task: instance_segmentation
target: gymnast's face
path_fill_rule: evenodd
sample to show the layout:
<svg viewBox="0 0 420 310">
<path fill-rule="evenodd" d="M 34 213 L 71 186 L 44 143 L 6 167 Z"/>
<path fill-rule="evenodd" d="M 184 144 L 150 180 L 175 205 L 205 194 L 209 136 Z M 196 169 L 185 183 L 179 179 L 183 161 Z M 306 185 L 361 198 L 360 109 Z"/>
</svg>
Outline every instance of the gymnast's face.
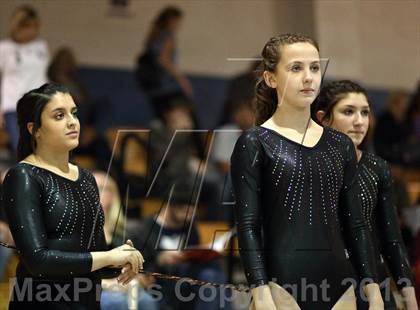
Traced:
<svg viewBox="0 0 420 310">
<path fill-rule="evenodd" d="M 357 147 L 361 144 L 367 133 L 369 126 L 370 110 L 368 101 L 365 95 L 361 93 L 350 93 L 345 97 L 337 102 L 333 108 L 331 117 L 324 123 L 327 125 L 348 135 L 352 140 L 355 146 Z"/>
<path fill-rule="evenodd" d="M 300 43 L 289 44 L 281 47 L 280 56 L 280 60 L 276 67 L 276 72 L 268 75 L 265 72 L 264 77 L 268 85 L 276 89 L 278 98 L 279 105 L 285 104 L 298 109 L 304 109 L 308 108 L 318 94 L 321 80 L 321 69 L 318 49 L 309 43 L 304 42 Z"/>
<path fill-rule="evenodd" d="M 46 105 L 41 114 L 41 125 L 35 134 L 35 136 L 37 143 L 37 147 L 47 148 L 56 151 L 70 151 L 78 146 L 79 141 L 80 125 L 77 115 L 77 108 L 70 94 L 62 93 L 56 93 Z"/>
</svg>

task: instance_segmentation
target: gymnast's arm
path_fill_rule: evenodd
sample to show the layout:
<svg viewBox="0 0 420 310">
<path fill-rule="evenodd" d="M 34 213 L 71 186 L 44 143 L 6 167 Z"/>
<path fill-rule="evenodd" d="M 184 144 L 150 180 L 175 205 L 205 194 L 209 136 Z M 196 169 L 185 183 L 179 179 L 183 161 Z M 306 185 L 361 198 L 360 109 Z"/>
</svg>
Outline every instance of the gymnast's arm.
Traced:
<svg viewBox="0 0 420 310">
<path fill-rule="evenodd" d="M 411 309 L 417 309 L 417 305 L 414 288 L 414 281 L 406 250 L 402 238 L 399 226 L 398 219 L 394 203 L 392 180 L 391 172 L 386 162 L 382 162 L 383 166 L 381 170 L 383 173 L 379 182 L 378 190 L 377 223 L 381 236 L 381 240 L 382 250 L 385 255 L 385 259 L 396 283 L 398 287 L 402 292 L 408 304 L 416 304 Z"/>
<path fill-rule="evenodd" d="M 232 181 L 236 200 L 235 207 L 235 213 L 238 236 L 238 241 L 240 253 L 248 282 L 252 289 L 252 293 L 255 303 L 255 309 L 275 309 L 274 303 L 268 283 L 265 267 L 261 236 L 261 207 L 260 203 L 261 171 L 261 166 L 263 162 L 262 154 L 262 148 L 257 138 L 247 131 L 241 135 L 236 143 L 231 159 L 231 167 Z"/>
<path fill-rule="evenodd" d="M 92 253 L 86 252 L 69 252 L 58 250 L 49 249 L 47 245 L 47 237 L 42 215 L 41 202 L 42 189 L 40 184 L 34 179 L 30 175 L 26 169 L 22 167 L 15 167 L 10 170 L 6 176 L 3 185 L 3 203 L 6 213 L 11 231 L 23 265 L 35 276 L 71 276 L 84 275 L 101 268 L 112 264 L 110 257 L 107 257 L 106 252 L 95 252 L 96 258 L 92 258 Z"/>
<path fill-rule="evenodd" d="M 369 283 L 364 288 L 370 304 L 374 303 L 379 305 L 383 304 L 378 283 L 378 278 L 376 270 L 376 264 L 373 253 L 373 244 L 365 221 L 361 211 L 360 201 L 353 198 L 357 196 L 357 191 L 355 179 L 357 166 L 356 153 L 352 141 L 345 135 L 344 144 L 344 153 L 345 162 L 344 169 L 344 182 L 343 187 L 340 193 L 340 203 L 342 222 L 346 231 L 347 229 L 348 240 L 355 267 L 362 279 L 363 284 Z"/>
<path fill-rule="evenodd" d="M 102 267 L 104 268 L 99 268 L 95 271 L 94 272 L 96 276 L 97 277 L 103 279 L 111 279 L 117 277 L 121 273 L 121 269 L 117 268 L 107 267 Z M 107 262 L 107 247 L 104 232 L 102 227 L 99 231 L 100 236 L 99 237 L 98 244 L 100 244 L 100 248 L 102 252 L 95 252 L 98 253 L 104 253 L 99 255 L 99 257 L 103 255 L 103 261 L 104 259 L 103 265 L 106 266 Z M 98 254 L 93 254 L 94 258 Z M 98 262 L 97 260 L 96 263 Z"/>
<path fill-rule="evenodd" d="M 261 236 L 261 214 L 258 189 L 261 182 L 260 168 L 261 162 L 261 152 L 259 149 L 259 143 L 255 138 L 244 133 L 238 140 L 231 157 L 231 168 L 232 180 L 235 197 L 235 213 L 238 235 L 239 250 L 242 258 L 247 279 L 249 284 L 258 286 L 268 284 L 268 280 L 266 276 Z"/>
</svg>

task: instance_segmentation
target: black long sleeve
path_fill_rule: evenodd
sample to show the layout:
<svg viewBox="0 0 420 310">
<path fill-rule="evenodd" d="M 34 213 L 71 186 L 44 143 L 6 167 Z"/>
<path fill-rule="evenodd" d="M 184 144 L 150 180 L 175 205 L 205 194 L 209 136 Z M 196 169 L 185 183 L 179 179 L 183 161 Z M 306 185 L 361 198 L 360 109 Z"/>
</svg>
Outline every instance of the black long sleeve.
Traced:
<svg viewBox="0 0 420 310">
<path fill-rule="evenodd" d="M 83 169 L 79 169 L 79 178 L 75 181 L 64 178 L 45 169 L 22 163 L 9 170 L 5 178 L 2 199 L 10 227 L 20 258 L 17 270 L 17 277 L 26 277 L 30 276 L 55 279 L 60 278 L 66 279 L 81 275 L 97 277 L 115 277 L 119 273 L 119 269 L 104 268 L 91 273 L 92 261 L 91 251 L 100 251 L 107 250 L 103 230 L 104 216 L 99 200 L 98 190 L 93 177 L 89 172 Z"/>
<path fill-rule="evenodd" d="M 363 152 L 362 156 L 359 162 L 356 179 L 358 187 L 357 197 L 360 202 L 363 215 L 368 225 L 369 232 L 372 238 L 379 282 L 383 282 L 388 276 L 387 268 L 385 264 L 385 260 L 393 277 L 399 288 L 413 285 L 413 278 L 408 260 L 408 257 L 401 234 L 394 202 L 393 187 L 393 183 L 391 173 L 386 161 L 376 155 L 371 153 Z"/>
<path fill-rule="evenodd" d="M 264 260 L 264 254 L 262 250 L 262 212 L 260 198 L 261 176 L 262 152 L 260 143 L 255 137 L 248 135 L 242 135 L 238 140 L 232 155 L 231 168 L 232 181 L 235 192 L 236 201 L 235 206 L 235 213 L 238 236 L 238 243 L 244 267 L 246 271 L 246 276 L 249 283 L 255 285 L 264 285 L 268 283 L 268 279 L 266 274 Z"/>
<path fill-rule="evenodd" d="M 359 275 L 377 282 L 377 275 L 370 234 L 360 208 L 360 202 L 355 199 L 355 190 L 354 179 L 356 171 L 356 156 L 353 144 L 347 136 L 329 128 L 325 128 L 321 138 L 315 146 L 307 147 L 289 139 L 270 129 L 262 127 L 254 127 L 244 132 L 237 141 L 231 159 L 231 170 L 235 199 L 235 212 L 240 254 L 247 280 L 250 286 L 266 285 L 270 280 L 284 286 L 292 285 L 303 290 L 303 280 L 311 284 L 326 282 L 330 287 L 329 293 L 332 298 L 330 303 L 320 299 L 315 303 L 296 299 L 302 309 L 330 309 L 347 288 L 344 279 L 359 280 L 347 253 L 343 230 L 343 225 L 348 234 L 355 264 Z"/>
<path fill-rule="evenodd" d="M 340 195 L 340 205 L 342 208 L 341 214 L 343 223 L 348 232 L 347 233 L 350 248 L 356 268 L 363 279 L 374 282 L 379 282 L 376 270 L 376 262 L 374 258 L 374 254 L 373 241 L 365 219 L 363 216 L 360 200 L 356 199 L 357 195 L 357 187 L 356 178 L 357 164 L 355 148 L 352 142 L 349 138 L 345 137 L 344 142 L 345 165 L 344 168 L 344 185 Z"/>
<path fill-rule="evenodd" d="M 49 210 L 43 210 L 42 198 L 43 196 L 41 185 L 29 175 L 26 167 L 17 167 L 11 169 L 8 173 L 4 181 L 3 199 L 11 231 L 17 248 L 22 259 L 23 264 L 32 275 L 41 277 L 45 276 L 80 275 L 89 273 L 92 265 L 92 256 L 87 252 L 66 251 L 51 249 L 48 244 L 47 233 L 43 213 Z M 58 223 L 62 223 L 61 219 Z"/>
<path fill-rule="evenodd" d="M 406 249 L 402 238 L 393 196 L 393 184 L 390 170 L 385 161 L 378 161 L 378 163 L 381 167 L 380 171 L 382 172 L 378 186 L 378 195 L 377 216 L 378 234 L 381 241 L 381 245 L 387 264 L 397 285 L 400 289 L 406 286 L 414 286 L 414 281 L 410 266 Z"/>
</svg>

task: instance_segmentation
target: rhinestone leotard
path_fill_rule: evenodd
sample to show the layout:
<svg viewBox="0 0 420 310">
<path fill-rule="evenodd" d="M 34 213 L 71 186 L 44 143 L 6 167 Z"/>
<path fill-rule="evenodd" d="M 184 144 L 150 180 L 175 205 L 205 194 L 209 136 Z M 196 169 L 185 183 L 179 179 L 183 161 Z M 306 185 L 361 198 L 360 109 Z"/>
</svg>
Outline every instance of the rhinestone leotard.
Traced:
<svg viewBox="0 0 420 310">
<path fill-rule="evenodd" d="M 391 287 L 386 281 L 389 276 L 385 265 L 385 261 L 398 287 L 413 286 L 414 282 L 406 250 L 401 235 L 395 205 L 393 194 L 393 183 L 390 170 L 386 162 L 379 157 L 371 153 L 363 152 L 358 167 L 356 178 L 357 188 L 358 186 L 357 195 L 361 204 L 363 215 L 366 220 L 374 245 L 374 252 L 377 266 L 378 280 L 382 283 L 382 287 Z M 392 295 L 383 290 L 383 298 L 386 303 L 391 303 L 396 308 Z"/>
<path fill-rule="evenodd" d="M 84 169 L 79 169 L 78 179 L 74 181 L 63 177 L 48 170 L 25 163 L 19 163 L 7 173 L 3 185 L 2 205 L 5 209 L 9 224 L 19 255 L 19 261 L 16 271 L 17 282 L 22 284 L 24 280 L 30 279 L 33 283 L 31 296 L 27 295 L 21 300 L 14 298 L 10 305 L 10 309 L 16 309 L 35 306 L 36 287 L 40 284 L 46 284 L 53 288 L 50 299 L 54 301 L 54 284 L 70 284 L 70 288 L 66 289 L 70 301 L 63 298 L 59 302 L 48 304 L 52 309 L 64 309 L 68 307 L 76 309 L 90 309 L 99 308 L 99 304 L 95 297 L 97 292 L 96 284 L 100 283 L 100 279 L 106 277 L 114 277 L 119 274 L 117 269 L 105 268 L 96 272 L 91 272 L 92 260 L 91 251 L 106 250 L 106 245 L 103 231 L 104 215 L 99 200 L 98 190 L 94 179 L 91 173 Z M 79 278 L 80 287 L 86 287 L 89 280 L 92 287 L 90 291 L 82 293 L 78 296 L 79 301 L 72 304 L 74 278 Z M 15 285 L 14 296 L 17 297 Z M 26 303 L 32 298 L 32 303 Z M 44 301 L 43 306 L 48 305 Z"/>
<path fill-rule="evenodd" d="M 302 310 L 311 309 L 330 309 L 348 288 L 356 272 L 348 256 L 342 232 L 343 228 L 350 232 L 349 247 L 353 250 L 357 272 L 364 277 L 377 281 L 370 237 L 355 194 L 354 178 L 356 171 L 356 155 L 352 142 L 346 135 L 325 127 L 319 142 L 313 147 L 308 147 L 292 141 L 272 130 L 258 126 L 245 131 L 238 140 L 231 158 L 231 167 L 232 179 L 236 201 L 235 210 L 240 252 L 249 285 L 262 285 L 274 280 L 290 292 L 295 298 Z M 327 286 L 326 291 L 321 288 Z"/>
</svg>

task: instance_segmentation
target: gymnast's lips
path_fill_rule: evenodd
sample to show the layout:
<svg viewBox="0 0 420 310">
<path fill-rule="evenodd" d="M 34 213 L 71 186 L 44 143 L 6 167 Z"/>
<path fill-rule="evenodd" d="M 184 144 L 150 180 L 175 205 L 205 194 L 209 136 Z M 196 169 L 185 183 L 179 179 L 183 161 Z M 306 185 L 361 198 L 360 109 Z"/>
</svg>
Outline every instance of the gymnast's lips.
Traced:
<svg viewBox="0 0 420 310">
<path fill-rule="evenodd" d="M 301 90 L 300 91 L 300 92 L 306 95 L 310 95 L 314 94 L 315 90 L 311 88 L 305 88 Z"/>
<path fill-rule="evenodd" d="M 72 132 L 68 132 L 66 135 L 74 136 L 78 136 L 78 131 L 70 131 Z"/>
</svg>

